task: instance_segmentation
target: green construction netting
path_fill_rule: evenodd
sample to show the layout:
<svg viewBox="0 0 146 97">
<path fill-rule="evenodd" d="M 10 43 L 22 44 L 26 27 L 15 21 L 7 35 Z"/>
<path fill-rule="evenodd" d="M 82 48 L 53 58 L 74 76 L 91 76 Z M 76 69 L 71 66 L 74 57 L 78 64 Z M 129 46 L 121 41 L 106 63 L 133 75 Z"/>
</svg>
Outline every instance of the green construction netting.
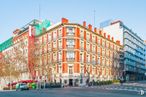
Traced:
<svg viewBox="0 0 146 97">
<path fill-rule="evenodd" d="M 9 47 L 13 44 L 13 37 L 10 38 L 2 43 L 0 45 L 0 52 L 1 52 Z"/>
<path fill-rule="evenodd" d="M 35 36 L 38 36 L 42 34 L 43 32 L 43 28 L 47 29 L 51 24 L 49 20 L 44 20 L 43 22 L 35 25 L 34 24 L 35 28 L 36 32 L 35 30 Z M 0 52 L 1 52 L 9 47 L 13 44 L 13 37 L 10 38 L 4 42 L 0 44 Z M 34 22 L 35 22 L 35 21 L 34 20 Z"/>
<path fill-rule="evenodd" d="M 35 25 L 35 31 L 36 29 L 35 34 L 35 36 L 37 36 L 41 34 L 42 34 L 43 30 L 42 32 L 43 28 L 48 28 L 51 24 L 49 20 L 45 20 L 40 24 Z"/>
</svg>

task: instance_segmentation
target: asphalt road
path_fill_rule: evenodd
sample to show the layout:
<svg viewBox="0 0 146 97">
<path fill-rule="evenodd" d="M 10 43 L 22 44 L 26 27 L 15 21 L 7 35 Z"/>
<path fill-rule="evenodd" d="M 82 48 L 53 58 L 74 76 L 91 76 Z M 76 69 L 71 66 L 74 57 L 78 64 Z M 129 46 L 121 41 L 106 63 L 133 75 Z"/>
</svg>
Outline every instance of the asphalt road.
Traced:
<svg viewBox="0 0 146 97">
<path fill-rule="evenodd" d="M 0 92 L 0 97 L 140 97 L 142 96 L 138 94 L 138 89 L 140 88 L 141 90 L 141 87 L 128 86 L 112 85 L 110 85 L 108 86 L 89 87 L 80 87 L 74 88 L 76 87 L 70 88 L 71 87 L 56 89 L 49 89 L 37 90 L 21 91 L 6 91 Z M 143 97 L 146 97 L 146 94 L 144 94 Z M 146 89 L 145 87 L 142 89 Z"/>
</svg>

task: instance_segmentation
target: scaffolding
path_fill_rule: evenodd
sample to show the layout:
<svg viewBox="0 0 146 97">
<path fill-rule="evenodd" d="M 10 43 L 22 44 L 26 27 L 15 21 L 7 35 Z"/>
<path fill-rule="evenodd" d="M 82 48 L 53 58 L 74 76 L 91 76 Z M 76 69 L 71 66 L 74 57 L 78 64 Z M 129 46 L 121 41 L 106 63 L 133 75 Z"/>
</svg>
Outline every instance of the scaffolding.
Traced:
<svg viewBox="0 0 146 97">
<path fill-rule="evenodd" d="M 36 25 L 35 26 L 35 36 L 38 36 L 42 34 L 43 33 L 43 29 L 44 29 L 48 28 L 51 24 L 49 20 L 44 20 L 43 22 Z"/>
<path fill-rule="evenodd" d="M 13 37 L 10 38 L 2 43 L 0 45 L 0 52 L 1 52 L 6 49 L 13 45 Z"/>
<path fill-rule="evenodd" d="M 33 20 L 32 21 L 28 23 L 24 26 L 21 28 L 20 27 L 20 31 L 18 33 L 19 36 L 20 34 L 26 32 L 24 31 L 28 30 L 29 25 L 30 26 L 33 26 L 35 29 L 35 36 L 38 36 L 42 34 L 43 33 L 43 29 L 47 29 L 51 24 L 49 20 L 45 20 L 42 22 L 38 20 L 35 19 Z M 6 49 L 13 45 L 13 37 L 10 38 L 2 43 L 0 45 L 0 52 L 1 52 Z"/>
<path fill-rule="evenodd" d="M 38 36 L 42 34 L 43 33 L 43 29 L 44 29 L 48 28 L 51 24 L 49 20 L 45 19 L 47 20 L 42 21 L 42 22 L 36 19 L 32 20 L 32 21 L 28 23 L 24 26 L 21 28 L 20 29 L 20 33 L 19 31 L 18 35 L 24 32 L 28 29 L 29 26 L 33 26 L 35 29 L 35 36 Z"/>
</svg>

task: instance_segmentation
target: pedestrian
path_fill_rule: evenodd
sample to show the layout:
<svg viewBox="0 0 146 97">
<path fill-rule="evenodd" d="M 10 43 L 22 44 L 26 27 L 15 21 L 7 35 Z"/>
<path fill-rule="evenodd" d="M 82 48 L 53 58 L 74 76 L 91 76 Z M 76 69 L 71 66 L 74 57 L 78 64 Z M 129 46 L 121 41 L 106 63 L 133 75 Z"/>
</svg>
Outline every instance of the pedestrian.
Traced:
<svg viewBox="0 0 146 97">
<path fill-rule="evenodd" d="M 120 84 L 123 85 L 124 80 L 122 76 L 119 80 L 120 80 Z"/>
<path fill-rule="evenodd" d="M 139 92 L 141 96 L 144 95 L 144 91 L 142 90 L 139 91 Z"/>
</svg>

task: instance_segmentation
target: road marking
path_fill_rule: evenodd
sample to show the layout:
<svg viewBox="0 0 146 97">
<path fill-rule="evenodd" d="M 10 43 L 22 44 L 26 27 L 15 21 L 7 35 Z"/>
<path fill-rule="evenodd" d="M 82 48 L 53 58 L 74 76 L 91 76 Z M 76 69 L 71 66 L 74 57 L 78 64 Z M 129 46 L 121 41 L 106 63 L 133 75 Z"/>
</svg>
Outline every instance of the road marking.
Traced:
<svg viewBox="0 0 146 97">
<path fill-rule="evenodd" d="M 105 88 L 108 90 L 119 90 L 132 91 L 139 92 L 140 90 L 144 90 L 145 93 L 146 91 L 146 89 L 138 88 L 132 88 L 134 89 L 130 88 L 131 89 L 123 88 Z"/>
</svg>

